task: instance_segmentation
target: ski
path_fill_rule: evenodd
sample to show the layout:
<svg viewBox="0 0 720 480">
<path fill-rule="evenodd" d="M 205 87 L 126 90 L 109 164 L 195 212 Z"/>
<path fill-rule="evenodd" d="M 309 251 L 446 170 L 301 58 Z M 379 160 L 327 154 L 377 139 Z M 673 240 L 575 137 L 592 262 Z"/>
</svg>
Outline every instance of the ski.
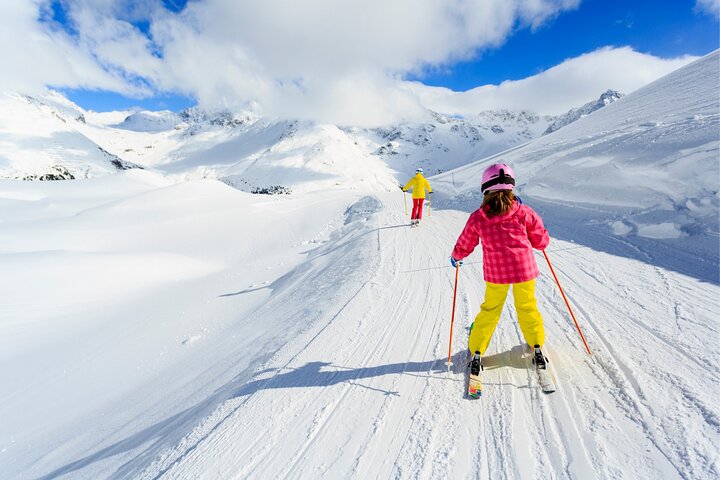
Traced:
<svg viewBox="0 0 720 480">
<path fill-rule="evenodd" d="M 483 368 L 481 362 L 480 352 L 476 351 L 472 357 L 470 363 L 470 368 L 467 394 L 469 398 L 476 399 L 482 395 L 482 379 L 481 375 Z"/>
<path fill-rule="evenodd" d="M 543 353 L 539 345 L 534 345 L 532 353 L 532 359 L 538 378 L 538 382 L 543 392 L 549 394 L 556 391 L 556 386 L 548 367 L 549 362 L 547 358 Z"/>
</svg>

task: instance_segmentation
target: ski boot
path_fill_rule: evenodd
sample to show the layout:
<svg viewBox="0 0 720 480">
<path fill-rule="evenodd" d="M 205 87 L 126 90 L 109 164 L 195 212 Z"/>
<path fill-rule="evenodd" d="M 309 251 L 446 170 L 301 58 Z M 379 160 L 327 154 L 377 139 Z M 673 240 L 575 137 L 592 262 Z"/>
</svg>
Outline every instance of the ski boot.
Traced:
<svg viewBox="0 0 720 480">
<path fill-rule="evenodd" d="M 475 351 L 475 352 L 470 359 L 469 363 L 470 371 L 468 385 L 468 397 L 478 399 L 482 394 L 482 384 L 481 373 L 483 369 L 481 361 L 481 355 L 479 351 Z"/>
<path fill-rule="evenodd" d="M 546 370 L 548 361 L 547 357 L 543 353 L 539 345 L 534 345 L 533 350 L 533 363 L 536 367 L 538 369 Z"/>
<path fill-rule="evenodd" d="M 555 392 L 556 388 L 554 379 L 552 373 L 548 368 L 549 361 L 542 351 L 540 345 L 535 345 L 533 348 L 533 359 L 532 359 L 538 378 L 539 385 L 544 393 L 548 394 Z"/>
</svg>

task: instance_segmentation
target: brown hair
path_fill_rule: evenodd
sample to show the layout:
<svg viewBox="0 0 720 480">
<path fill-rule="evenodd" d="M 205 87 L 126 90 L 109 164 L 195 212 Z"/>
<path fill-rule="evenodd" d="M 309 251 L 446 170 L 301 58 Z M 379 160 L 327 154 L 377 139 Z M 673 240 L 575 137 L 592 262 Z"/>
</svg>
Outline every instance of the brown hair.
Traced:
<svg viewBox="0 0 720 480">
<path fill-rule="evenodd" d="M 489 217 L 499 216 L 505 214 L 512 206 L 516 199 L 515 194 L 510 190 L 497 190 L 493 191 L 489 191 L 485 193 L 481 208 L 486 212 Z"/>
</svg>

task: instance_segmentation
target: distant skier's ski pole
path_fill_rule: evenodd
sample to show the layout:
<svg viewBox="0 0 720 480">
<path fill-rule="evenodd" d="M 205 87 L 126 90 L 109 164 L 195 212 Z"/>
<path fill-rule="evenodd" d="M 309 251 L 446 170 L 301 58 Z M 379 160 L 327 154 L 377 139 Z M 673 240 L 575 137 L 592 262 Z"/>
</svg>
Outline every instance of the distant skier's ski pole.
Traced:
<svg viewBox="0 0 720 480">
<path fill-rule="evenodd" d="M 588 354 L 591 354 L 591 352 L 584 336 L 581 330 L 568 301 L 553 268 L 548 256 L 544 249 L 543 254 L 547 262 L 551 272 L 559 288 L 561 294 L 565 302 L 571 316 L 577 329 L 584 344 Z"/>
<path fill-rule="evenodd" d="M 452 365 L 451 359 L 452 353 L 452 342 L 453 328 L 455 312 L 457 292 L 458 279 L 459 269 L 459 263 L 456 267 L 453 300 L 451 320 L 449 340 L 448 360 L 447 363 L 448 370 L 449 372 Z"/>
</svg>

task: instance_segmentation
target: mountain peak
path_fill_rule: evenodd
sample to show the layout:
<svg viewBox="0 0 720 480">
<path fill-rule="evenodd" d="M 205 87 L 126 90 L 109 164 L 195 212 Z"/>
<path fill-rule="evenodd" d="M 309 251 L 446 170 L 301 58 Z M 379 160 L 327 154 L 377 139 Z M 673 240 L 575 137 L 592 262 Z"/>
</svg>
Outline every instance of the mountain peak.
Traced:
<svg viewBox="0 0 720 480">
<path fill-rule="evenodd" d="M 559 116 L 551 123 L 543 134 L 546 135 L 555 131 L 616 101 L 625 96 L 623 93 L 611 89 L 607 89 L 596 101 L 589 102 L 582 106 L 571 110 L 565 114 Z"/>
</svg>

